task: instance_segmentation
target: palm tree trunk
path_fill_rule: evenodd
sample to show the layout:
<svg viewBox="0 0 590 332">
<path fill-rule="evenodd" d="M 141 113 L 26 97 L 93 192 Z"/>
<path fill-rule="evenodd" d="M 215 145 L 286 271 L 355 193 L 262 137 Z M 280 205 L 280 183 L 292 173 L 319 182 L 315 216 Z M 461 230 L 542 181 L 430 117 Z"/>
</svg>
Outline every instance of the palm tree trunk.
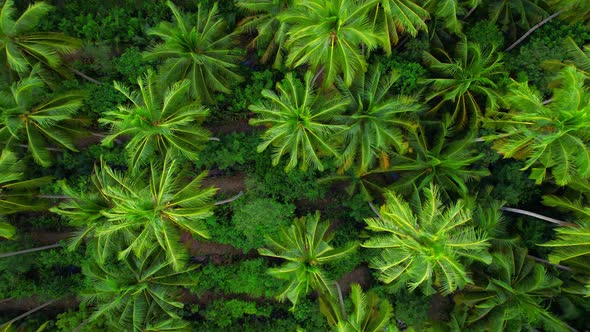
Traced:
<svg viewBox="0 0 590 332">
<path fill-rule="evenodd" d="M 89 322 L 90 318 L 91 317 L 87 318 L 78 325 L 72 332 L 79 332 L 81 328 L 87 324 Z"/>
<path fill-rule="evenodd" d="M 39 198 L 54 199 L 69 199 L 72 197 L 65 195 L 36 195 L 35 197 Z"/>
<path fill-rule="evenodd" d="M 347 318 L 345 309 L 344 304 L 342 292 L 340 286 L 338 282 L 335 282 L 336 287 L 338 292 L 338 296 L 341 312 L 343 318 L 345 319 Z"/>
<path fill-rule="evenodd" d="M 104 138 L 108 135 L 107 134 L 91 132 L 90 135 L 95 137 Z M 123 141 L 118 138 L 115 138 L 113 141 L 118 144 L 121 144 L 122 142 Z"/>
<path fill-rule="evenodd" d="M 2 258 L 14 256 L 38 251 L 62 247 L 63 246 L 59 243 L 55 243 L 55 244 L 39 247 L 13 252 L 0 254 L 0 258 Z"/>
<path fill-rule="evenodd" d="M 10 301 L 14 299 L 12 298 L 8 298 L 0 300 L 0 304 L 2 304 Z"/>
<path fill-rule="evenodd" d="M 505 52 L 509 52 L 511 50 L 525 39 L 537 29 L 539 28 L 554 18 L 560 15 L 560 14 L 564 11 L 560 10 L 540 22 L 527 31 L 527 32 L 511 45 L 505 50 Z"/>
<path fill-rule="evenodd" d="M 49 147 L 45 147 L 45 148 L 47 151 L 64 152 L 64 150 L 62 149 Z M 17 146 L 29 149 L 28 148 L 30 147 L 26 144 L 16 144 L 16 146 Z"/>
<path fill-rule="evenodd" d="M 241 191 L 236 195 L 228 199 L 220 201 L 214 203 L 214 205 L 220 205 L 232 202 L 236 200 L 244 194 L 244 193 L 245 192 Z"/>
<path fill-rule="evenodd" d="M 318 78 L 323 72 L 324 71 L 324 67 L 322 64 L 319 69 L 315 75 L 314 76 L 311 82 L 313 84 L 315 84 L 315 82 Z"/>
<path fill-rule="evenodd" d="M 527 255 L 527 257 L 532 259 L 540 263 L 553 266 L 563 270 L 570 271 L 572 271 L 572 269 L 566 266 L 561 265 L 559 264 L 555 264 L 548 261 L 549 260 L 542 259 L 538 257 L 530 255 Z"/>
<path fill-rule="evenodd" d="M 476 10 L 477 6 L 473 6 L 475 7 L 472 7 L 469 11 L 463 18 L 464 19 L 466 19 Z"/>
<path fill-rule="evenodd" d="M 74 74 L 79 76 L 93 83 L 98 85 L 102 85 L 102 82 L 99 81 L 75 69 L 76 68 L 69 67 L 69 68 Z"/>
<path fill-rule="evenodd" d="M 3 326 L 7 326 L 18 320 L 28 316 L 29 315 L 39 310 L 40 310 L 56 301 L 57 300 L 51 300 L 30 310 L 16 317 L 2 325 Z"/>
<path fill-rule="evenodd" d="M 382 217 L 375 206 L 371 203 L 373 202 L 370 202 L 368 203 L 371 209 L 379 219 L 383 219 Z"/>
<path fill-rule="evenodd" d="M 559 220 L 532 212 L 525 210 L 513 208 L 506 207 L 502 207 L 501 210 L 529 216 L 556 224 L 560 226 L 574 227 L 578 226 L 575 224 Z"/>
</svg>

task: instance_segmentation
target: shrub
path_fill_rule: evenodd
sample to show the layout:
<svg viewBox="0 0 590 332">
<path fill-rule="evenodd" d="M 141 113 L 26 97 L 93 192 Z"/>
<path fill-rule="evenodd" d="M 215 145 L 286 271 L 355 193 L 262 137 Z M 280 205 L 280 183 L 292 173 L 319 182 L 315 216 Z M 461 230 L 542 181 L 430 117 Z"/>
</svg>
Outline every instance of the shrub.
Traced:
<svg viewBox="0 0 590 332">
<path fill-rule="evenodd" d="M 468 41 L 477 43 L 483 46 L 496 46 L 499 50 L 503 49 L 504 43 L 504 36 L 499 27 L 494 23 L 490 21 L 486 20 L 482 20 L 477 22 L 472 26 L 468 30 L 466 34 Z"/>
<path fill-rule="evenodd" d="M 258 133 L 246 133 L 240 132 L 238 133 L 233 133 L 219 137 L 221 141 L 209 141 L 199 155 L 199 159 L 195 161 L 196 167 L 202 169 L 210 169 L 215 168 L 222 170 L 247 171 L 253 167 L 254 161 L 257 157 L 256 148 L 259 142 Z"/>
<path fill-rule="evenodd" d="M 216 98 L 219 103 L 218 112 L 212 112 L 213 121 L 217 120 L 220 121 L 243 119 L 250 113 L 249 106 L 257 102 L 262 98 L 261 93 L 263 89 L 273 89 L 274 85 L 273 72 L 267 69 L 263 71 L 251 71 L 243 75 L 249 79 L 232 88 L 232 93 L 228 95 L 224 94 L 219 94 Z"/>
<path fill-rule="evenodd" d="M 393 90 L 397 90 L 397 94 L 407 95 L 416 94 L 421 87 L 419 81 L 419 80 L 426 77 L 427 69 L 417 62 L 411 61 L 401 55 L 395 54 L 390 57 L 382 55 L 374 57 L 372 62 L 381 64 L 383 72 L 394 72 L 400 77 L 393 85 Z"/>
<path fill-rule="evenodd" d="M 126 78 L 129 83 L 135 84 L 138 78 L 146 72 L 149 67 L 149 65 L 143 58 L 141 51 L 137 47 L 133 46 L 126 49 L 120 57 L 114 60 L 114 65 L 116 69 L 122 76 Z"/>
<path fill-rule="evenodd" d="M 54 249 L 29 254 L 7 257 L 0 259 L 0 293 L 3 298 L 24 298 L 33 296 L 42 301 L 76 295 L 83 289 L 84 280 L 79 267 L 86 259 L 82 251 L 70 252 L 63 249 Z M 23 239 L 22 243 L 14 242 L 0 242 L 0 252 L 10 252 L 35 247 L 34 243 L 28 239 Z"/>
<path fill-rule="evenodd" d="M 266 196 L 282 202 L 289 203 L 299 199 L 307 199 L 311 200 L 318 199 L 324 196 L 326 188 L 317 183 L 316 179 L 319 177 L 319 171 L 311 169 L 304 171 L 298 169 L 294 169 L 287 173 L 283 172 L 287 161 L 283 160 L 273 167 L 271 163 L 271 151 L 268 149 L 261 153 L 257 154 L 254 171 L 251 176 L 246 182 L 248 189 L 252 191 L 255 196 L 262 197 Z"/>
<path fill-rule="evenodd" d="M 219 327 L 228 327 L 239 320 L 246 315 L 252 315 L 256 316 L 269 317 L 272 310 L 272 306 L 260 306 L 253 302 L 245 301 L 237 299 L 230 300 L 214 300 L 211 304 L 207 305 L 206 309 L 203 313 L 205 319 Z"/>
<path fill-rule="evenodd" d="M 197 292 L 201 290 L 208 290 L 230 294 L 246 294 L 253 297 L 266 297 L 271 298 L 278 293 L 283 286 L 283 282 L 270 277 L 266 272 L 268 268 L 265 260 L 261 258 L 250 260 L 244 260 L 232 265 L 217 265 L 209 264 L 204 266 L 201 272 L 200 284 L 197 287 Z"/>
<path fill-rule="evenodd" d="M 506 202 L 507 206 L 517 206 L 534 200 L 539 198 L 540 194 L 539 186 L 535 185 L 535 181 L 528 178 L 528 172 L 522 171 L 521 168 L 524 167 L 524 162 L 517 162 L 510 160 L 500 160 L 490 165 L 491 176 L 487 177 L 481 182 L 480 187 L 484 187 L 489 184 L 493 187 L 491 195 L 495 199 Z"/>
<path fill-rule="evenodd" d="M 565 54 L 563 50 L 563 40 L 567 37 L 572 37 L 578 45 L 583 45 L 590 40 L 590 30 L 581 23 L 571 24 L 557 20 L 552 20 L 536 31 L 518 48 L 505 57 L 506 68 L 511 71 L 513 75 L 517 76 L 519 81 L 527 81 L 538 88 L 548 98 L 550 91 L 547 87 L 553 78 L 554 73 L 544 70 L 542 65 L 545 61 L 552 60 L 564 60 Z"/>
<path fill-rule="evenodd" d="M 85 319 L 89 318 L 90 314 L 84 305 L 80 305 L 80 311 L 75 311 L 69 310 L 57 315 L 55 324 L 57 329 L 56 331 L 65 332 L 70 332 L 83 323 Z M 108 328 L 104 323 L 105 321 L 101 319 L 97 319 L 87 323 L 78 331 L 83 332 L 91 332 L 95 331 L 112 332 L 117 332 Z"/>
<path fill-rule="evenodd" d="M 257 198 L 250 201 L 241 201 L 242 203 L 234 207 L 234 213 L 232 219 L 232 224 L 239 233 L 238 237 L 231 241 L 232 246 L 243 249 L 245 253 L 250 250 L 264 246 L 264 239 L 266 235 L 276 234 L 283 226 L 289 225 L 294 213 L 295 206 L 290 204 L 282 204 L 267 198 Z"/>
</svg>

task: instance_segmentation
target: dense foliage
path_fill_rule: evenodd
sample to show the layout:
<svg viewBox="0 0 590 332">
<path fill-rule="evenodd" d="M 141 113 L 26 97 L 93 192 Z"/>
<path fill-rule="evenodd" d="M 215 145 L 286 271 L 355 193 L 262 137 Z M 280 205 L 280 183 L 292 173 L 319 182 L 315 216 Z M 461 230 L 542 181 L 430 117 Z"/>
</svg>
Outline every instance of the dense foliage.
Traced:
<svg viewBox="0 0 590 332">
<path fill-rule="evenodd" d="M 0 331 L 472 331 L 588 331 L 590 308 L 590 1 L 580 0 L 158 0 L 0 0 Z"/>
</svg>

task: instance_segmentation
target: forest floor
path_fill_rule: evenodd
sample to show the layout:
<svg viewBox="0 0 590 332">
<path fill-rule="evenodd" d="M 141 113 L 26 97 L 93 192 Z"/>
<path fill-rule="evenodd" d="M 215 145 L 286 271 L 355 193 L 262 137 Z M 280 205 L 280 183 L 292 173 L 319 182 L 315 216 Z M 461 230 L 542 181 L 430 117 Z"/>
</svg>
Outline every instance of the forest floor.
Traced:
<svg viewBox="0 0 590 332">
<path fill-rule="evenodd" d="M 219 189 L 219 193 L 230 194 L 236 194 L 242 191 L 246 191 L 246 186 L 245 182 L 246 174 L 244 173 L 239 173 L 229 176 L 218 176 L 206 177 L 203 181 L 203 187 L 208 187 L 213 186 Z"/>
</svg>

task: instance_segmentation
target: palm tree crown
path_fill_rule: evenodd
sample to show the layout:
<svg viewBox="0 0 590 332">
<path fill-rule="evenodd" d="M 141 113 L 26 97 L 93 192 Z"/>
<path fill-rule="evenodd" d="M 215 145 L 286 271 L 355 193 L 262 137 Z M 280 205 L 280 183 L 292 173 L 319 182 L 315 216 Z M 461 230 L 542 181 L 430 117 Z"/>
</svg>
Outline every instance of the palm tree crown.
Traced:
<svg viewBox="0 0 590 332">
<path fill-rule="evenodd" d="M 47 148 L 50 142 L 54 143 L 73 151 L 77 151 L 73 143 L 73 136 L 76 132 L 72 129 L 73 123 L 66 125 L 67 120 L 73 122 L 73 116 L 82 105 L 83 95 L 77 92 L 70 92 L 47 98 L 44 93 L 44 82 L 37 76 L 41 68 L 37 64 L 28 76 L 0 90 L 0 138 L 3 144 L 10 146 L 26 140 L 28 149 L 32 154 L 35 161 L 44 167 L 51 165 L 50 155 Z"/>
<path fill-rule="evenodd" d="M 16 157 L 14 153 L 5 148 L 0 155 L 0 237 L 11 238 L 15 235 L 16 229 L 11 225 L 5 222 L 1 221 L 3 215 L 26 211 L 39 211 L 47 208 L 47 204 L 42 200 L 38 199 L 33 196 L 33 190 L 42 185 L 50 183 L 53 178 L 49 176 L 41 178 L 31 179 L 24 180 L 24 163 Z"/>
<path fill-rule="evenodd" d="M 80 46 L 79 41 L 59 33 L 43 32 L 33 32 L 37 26 L 53 7 L 43 2 L 40 2 L 30 5 L 16 21 L 13 17 L 15 13 L 14 0 L 5 0 L 0 13 L 0 57 L 5 64 L 12 70 L 19 73 L 24 73 L 38 62 L 40 62 L 52 68 L 56 68 L 60 62 L 60 54 L 72 52 Z"/>
<path fill-rule="evenodd" d="M 175 82 L 185 78 L 191 80 L 191 95 L 204 103 L 214 103 L 214 92 L 229 93 L 231 84 L 242 80 L 242 77 L 235 72 L 240 55 L 238 49 L 232 46 L 233 34 L 226 34 L 226 25 L 223 20 L 218 17 L 217 3 L 210 9 L 205 8 L 202 4 L 198 5 L 196 21 L 194 26 L 190 25 L 191 20 L 185 17 L 172 2 L 168 0 L 167 4 L 175 18 L 175 24 L 164 22 L 149 30 L 149 34 L 159 37 L 165 42 L 157 45 L 144 55 L 146 59 L 159 58 L 167 59 L 160 71 L 163 76 L 163 81 L 169 83 Z"/>
<path fill-rule="evenodd" d="M 198 278 L 194 270 L 199 266 L 195 265 L 178 271 L 171 266 L 165 257 L 165 253 L 157 247 L 151 247 L 142 258 L 129 256 L 120 262 L 110 262 L 104 265 L 93 263 L 84 266 L 83 272 L 91 282 L 92 288 L 83 293 L 84 302 L 88 304 L 94 304 L 98 307 L 88 320 L 106 319 L 108 323 L 121 331 L 188 331 L 188 324 L 180 320 L 180 313 L 184 306 L 180 299 L 182 288 L 195 285 Z"/>
<path fill-rule="evenodd" d="M 449 206 L 442 205 L 437 187 L 431 185 L 422 190 L 423 200 L 416 196 L 416 201 L 412 206 L 399 195 L 392 192 L 385 193 L 387 203 L 381 207 L 378 218 L 365 219 L 369 230 L 383 233 L 373 237 L 362 245 L 363 247 L 381 249 L 380 255 L 371 262 L 371 267 L 378 270 L 380 274 L 379 279 L 385 283 L 393 283 L 397 286 L 408 286 L 411 291 L 420 287 L 426 295 L 433 293 L 433 286 L 439 289 L 443 295 L 447 295 L 471 282 L 466 265 L 466 260 L 476 260 L 489 264 L 492 258 L 486 250 L 489 245 L 486 234 L 475 229 L 472 223 L 471 211 L 466 208 L 462 199 Z"/>
<path fill-rule="evenodd" d="M 427 96 L 427 100 L 440 100 L 432 109 L 433 113 L 446 104 L 450 104 L 453 121 L 459 125 L 464 126 L 470 114 L 473 121 L 478 122 L 485 113 L 480 106 L 479 98 L 486 99 L 486 108 L 493 111 L 499 107 L 502 100 L 498 92 L 496 83 L 503 73 L 502 55 L 495 52 L 495 47 L 489 48 L 482 48 L 479 44 L 468 42 L 464 39 L 457 44 L 455 51 L 457 56 L 453 59 L 447 52 L 441 50 L 442 60 L 438 59 L 429 53 L 424 53 L 424 59 L 433 71 L 439 73 L 441 77 L 428 79 L 424 81 L 430 85 L 432 92 Z"/>
<path fill-rule="evenodd" d="M 548 275 L 544 267 L 528 258 L 526 250 L 521 248 L 511 248 L 502 252 L 493 253 L 493 260 L 487 271 L 487 286 L 468 286 L 464 293 L 455 297 L 459 307 L 466 306 L 467 314 L 466 325 L 476 330 L 495 331 L 518 331 L 524 328 L 532 330 L 537 327 L 542 327 L 547 331 L 570 331 L 566 324 L 549 312 L 546 307 L 547 300 L 559 293 L 561 281 Z"/>
<path fill-rule="evenodd" d="M 416 113 L 421 110 L 420 105 L 411 97 L 390 95 L 399 76 L 392 72 L 384 74 L 379 66 L 372 66 L 366 74 L 358 78 L 352 86 L 348 88 L 340 79 L 338 86 L 344 97 L 350 100 L 349 109 L 349 114 L 338 117 L 345 125 L 345 129 L 339 134 L 344 137 L 344 148 L 339 162 L 342 172 L 354 166 L 356 174 L 363 174 L 374 168 L 378 161 L 381 168 L 385 169 L 389 167 L 389 157 L 394 150 L 404 154 L 407 149 L 407 143 L 404 138 L 403 130 L 414 130 L 416 126 Z"/>
<path fill-rule="evenodd" d="M 568 66 L 560 72 L 560 87 L 553 90 L 553 95 L 551 103 L 544 103 L 541 94 L 534 90 L 526 83 L 512 82 L 511 93 L 507 98 L 511 111 L 507 113 L 498 113 L 497 118 L 489 123 L 499 128 L 499 134 L 491 135 L 485 139 L 495 140 L 494 148 L 506 158 L 526 159 L 525 169 L 533 168 L 530 176 L 538 185 L 546 179 L 549 169 L 558 185 L 565 185 L 571 182 L 575 177 L 590 178 L 590 132 L 587 124 L 590 120 L 590 91 L 584 85 L 585 76 L 572 66 Z"/>
<path fill-rule="evenodd" d="M 559 227 L 555 229 L 557 235 L 556 239 L 540 245 L 554 249 L 549 255 L 550 262 L 557 264 L 564 263 L 577 268 L 585 269 L 588 263 L 590 256 L 590 207 L 583 205 L 581 201 L 574 201 L 564 197 L 560 197 L 552 195 L 543 196 L 543 204 L 549 206 L 558 208 L 573 212 L 577 219 L 575 226 L 571 227 L 567 226 Z"/>
<path fill-rule="evenodd" d="M 401 33 L 406 33 L 415 38 L 419 30 L 428 31 L 425 20 L 429 18 L 429 13 L 419 3 L 414 0 L 379 0 L 373 2 L 374 6 L 370 12 L 371 18 L 380 29 L 376 27 L 376 31 L 381 30 L 381 34 L 383 39 L 382 45 L 387 54 L 391 54 L 391 46 L 397 44 Z"/>
<path fill-rule="evenodd" d="M 205 238 L 209 237 L 202 221 L 213 214 L 211 200 L 217 189 L 213 188 L 201 189 L 201 181 L 207 173 L 203 173 L 189 181 L 185 181 L 186 173 L 180 172 L 176 162 L 171 156 L 166 155 L 162 162 L 153 161 L 147 169 L 140 173 L 135 172 L 123 174 L 115 171 L 103 162 L 100 167 L 95 167 L 95 173 L 92 178 L 94 193 L 78 193 L 64 184 L 64 192 L 74 199 L 62 203 L 52 211 L 70 218 L 73 224 L 83 228 L 76 234 L 71 243 L 71 247 L 75 247 L 86 236 L 96 239 L 99 261 L 103 261 L 107 257 L 116 252 L 121 260 L 133 252 L 136 257 L 143 257 L 144 253 L 156 244 L 164 250 L 173 268 L 179 269 L 184 265 L 187 253 L 180 243 L 180 229 Z"/>
<path fill-rule="evenodd" d="M 465 15 L 467 11 L 479 5 L 483 0 L 423 0 L 424 6 L 423 6 L 430 14 L 434 19 L 440 21 L 443 27 L 450 32 L 456 34 L 462 34 L 462 26 L 460 16 Z"/>
<path fill-rule="evenodd" d="M 352 302 L 353 310 L 350 314 L 343 312 L 341 307 L 335 297 L 325 296 L 320 296 L 320 310 L 326 317 L 330 326 L 334 332 L 379 332 L 387 330 L 387 325 L 393 315 L 393 307 L 387 300 L 379 298 L 376 294 L 372 293 L 364 294 L 359 284 L 351 284 L 350 301 Z"/>
<path fill-rule="evenodd" d="M 391 186 L 397 190 L 409 190 L 426 187 L 431 183 L 436 184 L 447 198 L 456 194 L 463 198 L 468 196 L 468 182 L 491 174 L 487 169 L 473 166 L 476 162 L 482 158 L 484 154 L 476 152 L 474 137 L 475 132 L 472 131 L 462 138 L 452 139 L 449 120 L 441 124 L 441 132 L 437 135 L 430 138 L 426 137 L 423 130 L 417 131 L 410 143 L 411 153 L 404 155 L 397 153 L 392 160 L 391 171 L 399 172 L 402 177 Z M 429 138 L 432 142 L 426 142 Z"/>
<path fill-rule="evenodd" d="M 511 37 L 515 39 L 517 33 L 519 28 L 527 30 L 547 16 L 547 12 L 542 5 L 544 1 L 540 0 L 493 0 L 489 6 L 489 17 L 492 22 L 501 24 L 504 31 L 507 31 Z"/>
<path fill-rule="evenodd" d="M 262 248 L 258 250 L 261 255 L 279 258 L 287 261 L 282 266 L 270 269 L 269 273 L 277 278 L 289 280 L 289 284 L 283 293 L 278 296 L 279 300 L 289 299 L 295 308 L 300 296 L 307 294 L 311 288 L 321 293 L 334 294 L 333 284 L 325 275 L 321 265 L 345 258 L 349 254 L 356 250 L 357 244 L 350 244 L 338 249 L 333 248 L 328 243 L 334 235 L 327 234 L 330 224 L 326 222 L 320 222 L 320 215 L 317 211 L 315 215 L 295 219 L 292 226 L 288 228 L 283 228 L 277 236 L 267 236 L 267 248 Z"/>
<path fill-rule="evenodd" d="M 306 72 L 304 84 L 298 81 L 292 73 L 288 74 L 283 82 L 277 83 L 276 87 L 278 94 L 270 90 L 262 90 L 262 96 L 266 99 L 248 107 L 255 113 L 260 114 L 258 118 L 249 120 L 251 125 L 264 125 L 270 127 L 262 136 L 263 142 L 258 146 L 257 151 L 262 152 L 270 145 L 274 146 L 273 165 L 277 165 L 284 154 L 289 156 L 289 160 L 285 170 L 289 171 L 300 163 L 300 168 L 305 169 L 310 165 L 320 170 L 325 169 L 319 158 L 322 153 L 335 156 L 339 154 L 329 140 L 331 135 L 344 127 L 332 123 L 334 116 L 342 112 L 347 104 L 347 99 L 327 96 L 323 97 L 314 91 L 312 84 L 312 73 Z"/>
<path fill-rule="evenodd" d="M 126 147 L 129 156 L 129 164 L 134 170 L 144 165 L 156 155 L 162 156 L 168 153 L 178 157 L 184 157 L 192 160 L 196 159 L 203 142 L 208 140 L 209 134 L 207 130 L 201 128 L 200 124 L 208 113 L 208 110 L 197 103 L 190 100 L 189 94 L 190 82 L 185 80 L 173 84 L 164 91 L 158 89 L 156 75 L 150 70 L 145 77 L 138 79 L 139 92 L 132 91 L 127 87 L 115 81 L 115 88 L 124 95 L 131 102 L 131 106 L 119 106 L 116 111 L 106 112 L 104 117 L 99 122 L 110 124 L 113 133 L 104 138 L 103 144 L 112 144 L 113 140 L 122 135 L 132 136 Z"/>
<path fill-rule="evenodd" d="M 279 68 L 283 65 L 283 61 L 288 30 L 289 26 L 286 22 L 279 20 L 279 14 L 292 6 L 293 0 L 237 0 L 236 5 L 247 10 L 251 14 L 239 22 L 239 31 L 244 31 L 249 32 L 255 29 L 257 34 L 248 44 L 247 48 L 254 48 L 261 51 L 260 62 L 265 63 L 272 61 L 274 68 Z"/>
<path fill-rule="evenodd" d="M 367 13 L 373 2 L 346 0 L 306 0 L 296 2 L 294 6 L 280 16 L 281 20 L 291 24 L 288 35 L 287 47 L 289 51 L 286 64 L 293 67 L 298 67 L 304 64 L 308 64 L 313 72 L 323 69 L 324 86 L 330 86 L 335 80 L 338 74 L 342 74 L 346 85 L 350 85 L 357 74 L 366 72 L 366 65 L 365 56 L 361 50 L 361 44 L 368 51 L 378 46 L 379 39 L 373 30 L 368 18 Z"/>
</svg>

